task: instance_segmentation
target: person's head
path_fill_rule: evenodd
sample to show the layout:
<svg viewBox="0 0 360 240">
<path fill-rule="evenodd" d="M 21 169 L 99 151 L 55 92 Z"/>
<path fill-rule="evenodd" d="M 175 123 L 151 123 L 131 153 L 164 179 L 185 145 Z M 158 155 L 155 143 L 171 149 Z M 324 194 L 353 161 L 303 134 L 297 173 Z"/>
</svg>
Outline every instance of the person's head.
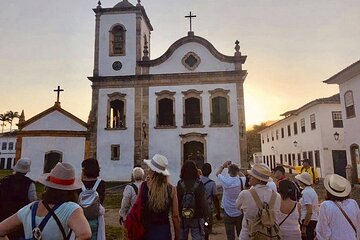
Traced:
<svg viewBox="0 0 360 240">
<path fill-rule="evenodd" d="M 43 194 L 43 200 L 50 204 L 56 204 L 64 202 L 69 201 L 77 202 L 78 198 L 77 194 L 77 190 L 81 188 L 82 185 L 80 180 L 75 177 L 75 171 L 72 165 L 68 163 L 60 163 L 59 161 L 49 174 L 44 174 L 40 177 L 38 181 L 45 186 L 45 191 Z"/>
<path fill-rule="evenodd" d="M 303 159 L 302 161 L 302 165 L 304 168 L 308 168 L 311 167 L 311 163 L 309 159 Z"/>
<path fill-rule="evenodd" d="M 180 178 L 180 179 L 185 180 L 195 180 L 199 178 L 199 175 L 198 170 L 194 161 L 188 160 L 186 161 L 185 161 L 181 169 Z"/>
<path fill-rule="evenodd" d="M 238 176 L 239 172 L 240 172 L 240 168 L 235 164 L 233 163 L 229 165 L 228 168 L 228 173 L 231 177 L 235 177 Z"/>
<path fill-rule="evenodd" d="M 83 176 L 87 177 L 88 178 L 96 178 L 98 177 L 100 172 L 100 168 L 99 164 L 97 160 L 93 158 L 89 158 L 82 161 L 81 165 L 82 167 L 82 172 Z"/>
<path fill-rule="evenodd" d="M 305 172 L 302 173 L 297 175 L 294 177 L 298 180 L 299 184 L 301 187 L 312 186 L 312 179 L 309 173 Z"/>
<path fill-rule="evenodd" d="M 258 185 L 258 184 L 262 185 L 266 185 L 270 180 L 270 178 L 271 172 L 270 167 L 263 163 L 259 164 L 254 164 L 251 170 L 247 170 L 250 177 L 249 178 L 249 184 L 252 186 Z"/>
<path fill-rule="evenodd" d="M 274 178 L 279 179 L 285 175 L 285 170 L 283 166 L 276 166 L 273 170 L 273 174 Z"/>
<path fill-rule="evenodd" d="M 143 180 L 144 176 L 144 174 L 145 174 L 143 169 L 140 167 L 135 167 L 132 172 L 132 174 L 134 181 L 139 181 Z"/>
<path fill-rule="evenodd" d="M 279 182 L 279 190 L 278 190 L 280 195 L 283 200 L 289 199 L 290 197 L 295 195 L 295 191 L 296 191 L 294 183 L 288 180 L 283 180 Z"/>
<path fill-rule="evenodd" d="M 22 158 L 18 160 L 13 168 L 14 172 L 16 173 L 25 174 L 29 172 L 30 170 L 31 163 L 30 159 L 26 158 Z"/>
<path fill-rule="evenodd" d="M 341 176 L 336 174 L 332 174 L 327 176 L 326 176 L 324 180 L 324 186 L 326 190 L 326 195 L 325 199 L 327 200 L 338 201 L 342 201 L 346 199 L 350 198 L 351 186 L 350 182 L 348 180 Z"/>
<path fill-rule="evenodd" d="M 211 174 L 212 170 L 211 164 L 209 163 L 204 163 L 204 166 L 203 164 L 201 171 L 202 169 L 202 172 L 203 176 L 207 177 Z"/>
</svg>

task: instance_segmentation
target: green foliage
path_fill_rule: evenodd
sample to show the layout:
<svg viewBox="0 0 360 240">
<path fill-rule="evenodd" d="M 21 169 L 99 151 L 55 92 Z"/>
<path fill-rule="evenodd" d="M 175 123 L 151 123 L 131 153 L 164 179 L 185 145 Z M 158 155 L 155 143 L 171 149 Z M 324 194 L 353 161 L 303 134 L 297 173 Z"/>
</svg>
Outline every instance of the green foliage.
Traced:
<svg viewBox="0 0 360 240">
<path fill-rule="evenodd" d="M 247 130 L 246 134 L 247 136 L 247 141 L 248 157 L 252 159 L 252 155 L 257 152 L 261 152 L 261 137 L 259 133 L 261 131 L 267 127 L 266 122 L 265 124 L 264 122 L 259 125 L 253 125 L 253 127 L 251 130 Z"/>
</svg>

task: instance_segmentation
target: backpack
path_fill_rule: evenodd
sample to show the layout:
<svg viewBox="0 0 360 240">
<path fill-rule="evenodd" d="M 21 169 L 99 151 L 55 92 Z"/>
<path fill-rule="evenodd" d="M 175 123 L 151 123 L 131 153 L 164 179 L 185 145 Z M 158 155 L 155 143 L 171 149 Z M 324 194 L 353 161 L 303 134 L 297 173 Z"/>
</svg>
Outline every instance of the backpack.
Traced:
<svg viewBox="0 0 360 240">
<path fill-rule="evenodd" d="M 190 188 L 186 188 L 184 181 L 181 181 L 180 184 L 184 191 L 181 201 L 182 204 L 180 205 L 182 206 L 181 213 L 182 218 L 187 219 L 192 219 L 194 216 L 195 211 L 196 207 L 195 190 L 198 187 L 199 183 L 197 180 L 194 185 L 189 189 Z"/>
<path fill-rule="evenodd" d="M 272 191 L 271 199 L 270 199 L 269 203 L 262 203 L 258 195 L 254 189 L 249 190 L 256 204 L 259 209 L 256 217 L 253 222 L 250 223 L 249 230 L 249 240 L 277 240 L 281 239 L 280 236 L 279 226 L 276 222 L 274 208 L 276 197 L 276 192 Z"/>
<path fill-rule="evenodd" d="M 130 183 L 132 184 L 128 184 L 134 189 L 136 195 L 138 195 L 138 188 L 134 183 Z"/>
<path fill-rule="evenodd" d="M 82 187 L 82 191 L 79 195 L 79 204 L 83 209 L 85 217 L 89 220 L 97 218 L 100 215 L 99 210 L 100 204 L 100 200 L 98 192 L 96 190 L 101 181 L 101 179 L 97 179 L 92 189 L 86 189 L 84 185 Z"/>
<path fill-rule="evenodd" d="M 294 188 L 293 186 L 293 191 L 291 195 L 290 194 L 290 199 L 294 201 L 297 201 L 298 202 L 302 196 L 301 190 L 300 187 L 297 182 L 293 181 L 292 181 Z"/>
</svg>

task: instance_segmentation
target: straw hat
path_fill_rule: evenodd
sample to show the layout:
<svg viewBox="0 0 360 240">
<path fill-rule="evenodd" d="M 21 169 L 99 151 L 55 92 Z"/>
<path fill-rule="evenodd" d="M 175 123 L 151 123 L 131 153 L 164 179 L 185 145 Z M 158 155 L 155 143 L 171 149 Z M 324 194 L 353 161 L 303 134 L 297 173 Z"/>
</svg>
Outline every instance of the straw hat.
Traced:
<svg viewBox="0 0 360 240">
<path fill-rule="evenodd" d="M 324 180 L 324 186 L 328 192 L 334 196 L 341 197 L 345 197 L 349 195 L 351 191 L 351 185 L 349 181 L 343 177 L 339 175 L 335 174 L 331 174 L 331 175 L 326 176 Z"/>
<path fill-rule="evenodd" d="M 168 170 L 167 171 L 168 162 L 167 158 L 164 156 L 159 154 L 155 154 L 152 159 L 146 160 L 144 160 L 144 161 L 151 170 L 164 175 L 167 176 L 171 175 L 170 174 Z"/>
<path fill-rule="evenodd" d="M 74 190 L 79 189 L 83 186 L 80 180 L 75 178 L 75 171 L 72 165 L 68 163 L 60 163 L 60 162 L 56 164 L 56 165 L 51 171 L 51 172 L 47 174 L 43 174 L 39 179 L 38 181 L 44 185 L 51 188 L 63 190 Z"/>
<path fill-rule="evenodd" d="M 311 186 L 312 184 L 312 179 L 309 173 L 305 172 L 302 173 L 297 175 L 296 174 L 295 178 L 304 184 L 308 186 Z"/>
<path fill-rule="evenodd" d="M 271 171 L 269 167 L 265 164 L 261 163 L 263 164 L 257 164 L 253 165 L 252 169 L 251 170 L 247 170 L 248 173 L 255 178 L 262 181 L 267 182 L 271 181 L 270 179 Z"/>
<path fill-rule="evenodd" d="M 31 163 L 30 159 L 26 158 L 23 158 L 19 159 L 16 163 L 16 164 L 13 168 L 13 169 L 15 172 L 24 173 L 28 173 L 30 171 L 30 167 Z"/>
</svg>

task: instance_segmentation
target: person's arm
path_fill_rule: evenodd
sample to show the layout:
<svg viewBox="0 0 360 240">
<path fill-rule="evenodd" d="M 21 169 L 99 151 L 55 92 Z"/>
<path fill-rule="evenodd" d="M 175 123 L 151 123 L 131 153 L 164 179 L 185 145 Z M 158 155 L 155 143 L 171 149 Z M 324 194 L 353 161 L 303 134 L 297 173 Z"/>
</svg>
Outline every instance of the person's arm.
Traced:
<svg viewBox="0 0 360 240">
<path fill-rule="evenodd" d="M 290 169 L 295 170 L 295 167 L 290 165 L 283 164 L 277 163 L 276 165 L 285 167 L 286 168 Z"/>
<path fill-rule="evenodd" d="M 302 235 L 306 235 L 306 229 L 311 219 L 312 213 L 312 205 L 308 204 L 305 205 L 306 211 L 306 213 L 304 221 L 302 225 L 302 228 L 301 229 Z"/>
<path fill-rule="evenodd" d="M 121 226 L 125 220 L 131 206 L 131 186 L 127 185 L 124 190 L 123 192 L 123 196 L 121 204 L 121 207 L 119 211 L 119 217 L 120 215 L 119 222 Z"/>
<path fill-rule="evenodd" d="M 216 212 L 216 218 L 217 220 L 221 220 L 221 215 L 220 202 L 218 196 L 219 195 L 214 195 L 213 197 L 213 201 Z"/>
<path fill-rule="evenodd" d="M 175 187 L 172 187 L 172 218 L 174 229 L 174 234 L 175 234 L 174 238 L 175 240 L 179 240 L 180 238 L 180 220 L 178 206 L 178 202 L 177 191 Z"/>
<path fill-rule="evenodd" d="M 29 185 L 28 194 L 28 198 L 29 202 L 32 202 L 37 200 L 38 199 L 37 196 L 36 187 L 34 183 L 32 183 Z"/>
<path fill-rule="evenodd" d="M 14 214 L 1 222 L 0 225 L 0 237 L 4 237 L 6 235 L 10 233 L 15 229 L 23 225 L 22 224 L 22 223 L 17 215 L 17 213 Z"/>
<path fill-rule="evenodd" d="M 82 240 L 86 240 L 91 239 L 92 233 L 88 222 L 84 215 L 82 208 L 77 208 L 70 216 L 68 220 L 68 225 L 73 231 L 75 235 L 75 239 Z"/>
<path fill-rule="evenodd" d="M 222 164 L 216 173 L 216 176 L 220 175 L 225 168 L 228 167 L 229 163 L 230 165 L 230 161 L 226 161 L 226 162 Z"/>
<path fill-rule="evenodd" d="M 100 182 L 98 191 L 99 193 L 100 202 L 103 206 L 103 202 L 104 204 L 106 193 L 105 195 L 106 185 L 105 181 L 101 180 L 101 182 Z"/>
</svg>

